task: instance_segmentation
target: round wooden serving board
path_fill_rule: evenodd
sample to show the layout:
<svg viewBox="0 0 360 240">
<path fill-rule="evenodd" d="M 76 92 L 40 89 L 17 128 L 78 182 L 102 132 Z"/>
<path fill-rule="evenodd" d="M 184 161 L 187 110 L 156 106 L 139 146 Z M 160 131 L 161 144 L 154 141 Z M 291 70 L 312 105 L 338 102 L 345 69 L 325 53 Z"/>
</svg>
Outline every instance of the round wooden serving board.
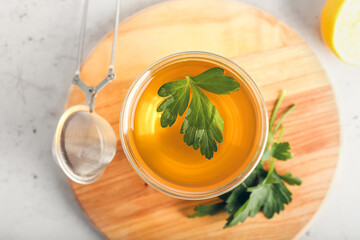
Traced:
<svg viewBox="0 0 360 240">
<path fill-rule="evenodd" d="M 115 69 L 117 74 L 116 80 L 107 86 L 97 97 L 96 111 L 111 123 L 119 139 L 119 117 L 124 97 L 130 85 L 143 70 L 158 59 L 177 52 L 194 50 L 211 52 L 227 57 L 246 70 L 259 86 L 270 112 L 281 89 L 285 89 L 287 93 L 281 111 L 294 102 L 299 106 L 286 120 L 284 140 L 290 141 L 295 158 L 277 166 L 282 174 L 289 171 L 303 179 L 302 187 L 289 187 L 293 194 L 293 201 L 279 214 L 269 221 L 260 213 L 254 218 L 248 218 L 245 223 L 223 230 L 227 213 L 222 213 L 214 216 L 192 219 L 186 217 L 193 212 L 194 206 L 215 201 L 189 201 L 176 199 L 165 195 L 146 185 L 129 164 L 118 141 L 116 156 L 99 181 L 89 185 L 81 185 L 71 182 L 71 186 L 81 206 L 96 228 L 111 239 L 294 239 L 310 221 L 323 201 L 329 189 L 336 168 L 339 150 L 339 126 L 338 113 L 331 86 L 321 65 L 312 51 L 298 34 L 275 18 L 255 8 L 233 1 L 207 0 L 176 0 L 159 4 L 145 10 L 128 19 L 120 25 Z M 87 84 L 96 84 L 105 77 L 110 57 L 112 34 L 108 34 L 97 46 L 83 65 L 82 77 Z M 67 106 L 84 103 L 84 96 L 77 88 L 71 88 Z"/>
</svg>

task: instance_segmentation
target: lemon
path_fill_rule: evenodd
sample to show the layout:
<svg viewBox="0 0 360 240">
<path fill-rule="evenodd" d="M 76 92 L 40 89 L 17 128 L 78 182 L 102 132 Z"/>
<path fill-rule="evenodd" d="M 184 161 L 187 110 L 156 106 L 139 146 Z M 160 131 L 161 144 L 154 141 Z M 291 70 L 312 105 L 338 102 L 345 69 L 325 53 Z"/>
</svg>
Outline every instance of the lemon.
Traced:
<svg viewBox="0 0 360 240">
<path fill-rule="evenodd" d="M 321 30 L 324 41 L 337 56 L 345 62 L 357 65 L 360 65 L 360 0 L 328 0 L 323 7 L 321 18 Z"/>
</svg>

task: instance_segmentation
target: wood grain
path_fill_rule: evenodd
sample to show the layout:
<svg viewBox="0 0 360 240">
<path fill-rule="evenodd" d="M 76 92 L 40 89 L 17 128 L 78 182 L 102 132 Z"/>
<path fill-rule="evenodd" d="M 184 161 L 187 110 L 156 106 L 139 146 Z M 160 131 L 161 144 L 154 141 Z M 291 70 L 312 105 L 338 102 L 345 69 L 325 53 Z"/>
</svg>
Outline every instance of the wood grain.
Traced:
<svg viewBox="0 0 360 240">
<path fill-rule="evenodd" d="M 291 142 L 295 156 L 293 160 L 277 165 L 281 173 L 289 171 L 302 178 L 304 184 L 300 187 L 289 187 L 293 193 L 293 202 L 279 215 L 268 221 L 261 213 L 254 218 L 249 218 L 245 223 L 229 229 L 223 230 L 226 214 L 194 219 L 187 218 L 194 206 L 212 201 L 188 201 L 171 198 L 146 185 L 128 163 L 119 143 L 116 156 L 99 181 L 90 185 L 81 185 L 71 182 L 71 186 L 81 206 L 96 228 L 111 239 L 288 239 L 295 238 L 313 217 L 328 192 L 337 164 L 339 148 L 339 120 L 333 92 L 324 70 L 314 54 L 303 40 L 291 29 L 273 17 L 257 9 L 237 2 L 214 0 L 183 1 L 177 0 L 156 5 L 137 14 L 121 24 L 119 30 L 117 55 L 115 59 L 117 78 L 97 96 L 96 111 L 109 121 L 118 135 L 118 123 L 122 102 L 128 88 L 137 75 L 153 62 L 172 53 L 191 50 L 208 51 L 230 58 L 246 70 L 259 86 L 270 111 L 281 89 L 286 89 L 287 93 L 281 111 L 290 104 L 295 103 L 299 106 L 285 121 L 286 129 L 284 139 Z M 105 76 L 110 56 L 112 34 L 108 34 L 98 45 L 84 64 L 82 70 L 82 77 L 89 84 L 96 84 Z M 85 98 L 77 88 L 71 88 L 67 105 L 82 104 Z"/>
</svg>

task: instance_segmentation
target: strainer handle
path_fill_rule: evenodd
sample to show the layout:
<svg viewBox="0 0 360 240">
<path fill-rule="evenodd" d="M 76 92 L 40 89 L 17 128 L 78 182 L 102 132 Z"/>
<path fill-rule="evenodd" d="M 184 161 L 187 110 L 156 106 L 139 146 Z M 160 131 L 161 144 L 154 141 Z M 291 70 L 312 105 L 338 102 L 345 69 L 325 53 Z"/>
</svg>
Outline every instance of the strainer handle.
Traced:
<svg viewBox="0 0 360 240">
<path fill-rule="evenodd" d="M 96 92 L 98 92 L 102 89 L 111 81 L 116 77 L 114 70 L 114 61 L 116 49 L 116 45 L 118 32 L 118 27 L 120 12 L 120 0 L 117 0 L 116 12 L 113 37 L 112 51 L 111 56 L 110 64 L 107 77 L 95 87 Z"/>
<path fill-rule="evenodd" d="M 115 23 L 113 38 L 112 50 L 110 64 L 107 76 L 96 86 L 89 86 L 84 83 L 81 79 L 80 74 L 80 69 L 82 60 L 83 52 L 83 48 L 85 35 L 86 23 L 88 8 L 89 0 L 85 0 L 84 2 L 80 33 L 79 41 L 79 45 L 77 59 L 77 66 L 75 74 L 72 83 L 80 88 L 83 93 L 86 95 L 85 104 L 89 106 L 90 113 L 92 112 L 94 107 L 95 98 L 98 92 L 104 88 L 108 83 L 115 79 L 114 65 L 114 61 L 116 49 L 116 45 L 118 29 L 118 25 L 120 12 L 120 0 L 117 0 Z"/>
</svg>

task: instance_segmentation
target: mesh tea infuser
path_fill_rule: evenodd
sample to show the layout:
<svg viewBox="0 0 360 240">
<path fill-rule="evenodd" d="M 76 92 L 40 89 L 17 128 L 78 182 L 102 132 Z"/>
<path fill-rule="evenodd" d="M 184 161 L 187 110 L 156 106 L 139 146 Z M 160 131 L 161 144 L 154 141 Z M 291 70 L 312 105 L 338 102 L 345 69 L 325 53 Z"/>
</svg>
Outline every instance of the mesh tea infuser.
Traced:
<svg viewBox="0 0 360 240">
<path fill-rule="evenodd" d="M 114 68 L 113 66 L 119 17 L 120 0 L 117 0 L 115 22 L 111 59 L 107 76 L 96 86 L 88 86 L 80 79 L 80 67 L 82 60 L 83 48 L 88 7 L 88 0 L 84 2 L 81 24 L 77 60 L 77 67 L 72 83 L 80 88 L 86 97 L 85 101 L 85 105 L 78 105 L 68 108 L 61 117 L 57 126 L 52 147 L 54 158 L 68 177 L 74 181 L 83 184 L 87 184 L 93 182 L 99 178 L 104 171 L 106 166 L 111 162 L 116 152 L 116 136 L 110 124 L 103 118 L 94 112 L 94 105 L 96 94 L 115 78 Z"/>
</svg>

